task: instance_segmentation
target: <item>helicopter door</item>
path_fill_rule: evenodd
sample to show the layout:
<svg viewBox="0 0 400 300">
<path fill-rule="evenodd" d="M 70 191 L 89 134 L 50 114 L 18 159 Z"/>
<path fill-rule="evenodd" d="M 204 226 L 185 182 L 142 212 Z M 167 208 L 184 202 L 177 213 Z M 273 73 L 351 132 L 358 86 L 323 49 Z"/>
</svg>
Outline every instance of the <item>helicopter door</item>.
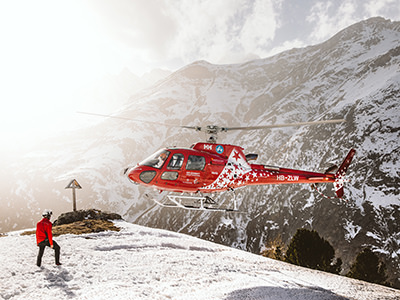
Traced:
<svg viewBox="0 0 400 300">
<path fill-rule="evenodd" d="M 163 172 L 162 176 L 161 174 L 161 179 L 166 180 L 177 180 L 179 175 L 178 171 L 180 170 L 183 164 L 184 160 L 184 155 L 180 153 L 175 153 L 170 160 L 167 166 L 167 171 Z"/>
<path fill-rule="evenodd" d="M 196 185 L 201 183 L 204 176 L 204 171 L 206 164 L 206 160 L 204 156 L 196 155 L 189 155 L 188 158 L 186 165 L 186 177 L 185 181 L 189 184 Z"/>
<path fill-rule="evenodd" d="M 175 153 L 172 157 L 167 167 L 169 169 L 175 170 L 179 170 L 181 168 L 184 161 L 184 155 L 180 153 Z"/>
</svg>

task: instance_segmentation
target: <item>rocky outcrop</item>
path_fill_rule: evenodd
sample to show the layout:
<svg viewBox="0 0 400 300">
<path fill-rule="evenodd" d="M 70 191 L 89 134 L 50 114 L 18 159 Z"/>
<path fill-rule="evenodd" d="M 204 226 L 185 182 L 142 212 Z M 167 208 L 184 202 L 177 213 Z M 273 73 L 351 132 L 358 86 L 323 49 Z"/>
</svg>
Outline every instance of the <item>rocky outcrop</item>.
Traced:
<svg viewBox="0 0 400 300">
<path fill-rule="evenodd" d="M 119 214 L 115 213 L 102 212 L 102 211 L 95 209 L 89 209 L 87 210 L 81 210 L 64 213 L 63 213 L 53 222 L 53 226 L 57 226 L 65 224 L 68 224 L 80 221 L 91 220 L 101 220 L 105 221 L 110 220 L 122 220 L 122 218 Z"/>
</svg>

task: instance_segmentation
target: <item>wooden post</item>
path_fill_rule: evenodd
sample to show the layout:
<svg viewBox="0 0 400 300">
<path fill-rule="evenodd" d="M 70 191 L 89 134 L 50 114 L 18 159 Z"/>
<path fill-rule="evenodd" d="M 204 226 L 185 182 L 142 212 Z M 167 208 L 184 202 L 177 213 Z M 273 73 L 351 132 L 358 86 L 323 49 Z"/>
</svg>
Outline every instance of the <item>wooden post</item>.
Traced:
<svg viewBox="0 0 400 300">
<path fill-rule="evenodd" d="M 77 210 L 76 207 L 76 191 L 75 189 L 77 188 L 73 187 L 72 189 L 73 193 L 73 211 L 75 212 Z"/>
<path fill-rule="evenodd" d="M 65 190 L 66 189 L 70 188 L 72 189 L 73 199 L 73 210 L 74 212 L 77 211 L 76 202 L 76 190 L 77 188 L 80 189 L 82 188 L 78 182 L 74 179 L 66 186 Z"/>
</svg>

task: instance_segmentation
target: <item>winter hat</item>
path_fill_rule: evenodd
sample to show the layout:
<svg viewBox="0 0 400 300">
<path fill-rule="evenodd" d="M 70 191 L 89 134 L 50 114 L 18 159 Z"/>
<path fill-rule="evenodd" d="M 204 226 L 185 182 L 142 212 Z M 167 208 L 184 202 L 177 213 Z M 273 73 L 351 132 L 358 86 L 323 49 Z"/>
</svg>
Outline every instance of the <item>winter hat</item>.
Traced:
<svg viewBox="0 0 400 300">
<path fill-rule="evenodd" d="M 52 214 L 52 211 L 48 209 L 45 209 L 42 214 L 43 217 L 50 218 Z"/>
</svg>

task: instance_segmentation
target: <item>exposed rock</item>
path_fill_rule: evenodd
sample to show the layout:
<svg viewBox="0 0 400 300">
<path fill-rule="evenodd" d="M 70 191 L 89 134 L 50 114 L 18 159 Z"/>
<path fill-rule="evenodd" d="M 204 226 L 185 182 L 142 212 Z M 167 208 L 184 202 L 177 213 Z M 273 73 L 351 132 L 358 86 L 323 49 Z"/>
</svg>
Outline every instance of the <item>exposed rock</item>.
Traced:
<svg viewBox="0 0 400 300">
<path fill-rule="evenodd" d="M 73 223 L 78 221 L 82 221 L 90 219 L 91 220 L 104 220 L 102 221 L 111 220 L 121 220 L 122 218 L 119 214 L 113 213 L 102 212 L 102 211 L 95 209 L 89 209 L 87 210 L 81 210 L 64 213 L 63 213 L 58 217 L 56 221 L 53 222 L 53 226 L 58 226 L 60 225 Z"/>
</svg>

